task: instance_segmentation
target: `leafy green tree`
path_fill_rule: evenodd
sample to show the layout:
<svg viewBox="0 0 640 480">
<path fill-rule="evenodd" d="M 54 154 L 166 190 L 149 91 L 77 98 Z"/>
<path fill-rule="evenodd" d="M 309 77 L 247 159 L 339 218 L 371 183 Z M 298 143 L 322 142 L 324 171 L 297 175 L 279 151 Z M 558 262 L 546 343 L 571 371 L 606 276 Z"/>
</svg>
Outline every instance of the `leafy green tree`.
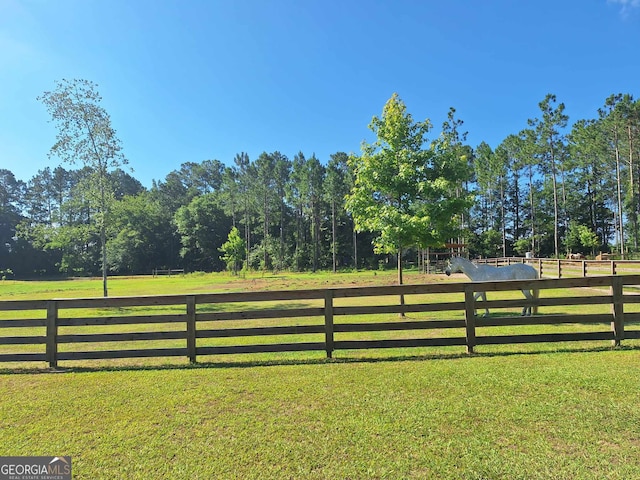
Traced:
<svg viewBox="0 0 640 480">
<path fill-rule="evenodd" d="M 616 199 L 614 204 L 616 205 L 617 230 L 620 255 L 624 258 L 625 252 L 624 247 L 626 238 L 625 233 L 623 215 L 623 211 L 624 171 L 622 145 L 623 129 L 620 111 L 617 106 L 622 99 L 622 94 L 610 95 L 606 100 L 604 108 L 599 109 L 599 123 L 603 132 L 615 173 L 616 184 Z"/>
<path fill-rule="evenodd" d="M 120 200 L 127 196 L 135 196 L 146 190 L 138 180 L 122 169 L 118 168 L 109 173 L 110 181 L 113 188 L 114 196 L 116 200 Z"/>
<path fill-rule="evenodd" d="M 183 164 L 180 170 L 175 170 L 168 173 L 163 181 L 153 181 L 152 190 L 169 213 L 173 215 L 179 208 L 189 204 L 193 199 L 201 193 L 196 186 L 193 178 L 189 176 L 185 176 L 185 170 L 190 169 Z"/>
<path fill-rule="evenodd" d="M 219 190 L 222 184 L 222 178 L 225 167 L 223 163 L 218 160 L 214 159 L 213 160 L 209 159 L 201 162 L 195 169 L 196 179 L 196 186 L 202 194 L 211 193 Z"/>
<path fill-rule="evenodd" d="M 233 275 L 237 275 L 238 270 L 238 266 L 242 264 L 246 249 L 244 241 L 240 235 L 239 230 L 234 226 L 231 230 L 228 236 L 227 241 L 223 243 L 219 250 L 223 254 L 220 258 L 226 263 L 227 270 L 232 271 Z"/>
<path fill-rule="evenodd" d="M 591 254 L 595 254 L 595 249 L 599 244 L 599 240 L 595 232 L 594 232 L 588 227 L 584 225 L 580 225 L 578 228 L 578 233 L 581 245 L 585 248 L 590 250 Z"/>
<path fill-rule="evenodd" d="M 432 165 L 435 179 L 441 173 L 450 183 L 450 191 L 440 196 L 441 207 L 446 204 L 456 212 L 441 228 L 452 227 L 448 233 L 457 238 L 457 242 L 464 244 L 466 241 L 464 237 L 470 223 L 470 217 L 469 210 L 472 204 L 468 183 L 472 176 L 473 170 L 473 150 L 470 146 L 465 145 L 467 133 L 460 130 L 465 122 L 455 117 L 456 108 L 450 107 L 447 116 L 447 120 L 443 122 L 441 135 L 430 145 L 435 154 Z M 433 246 L 428 242 L 427 247 Z M 458 204 L 457 208 L 452 204 Z"/>
<path fill-rule="evenodd" d="M 498 256 L 501 250 L 502 236 L 500 232 L 494 229 L 489 229 L 483 232 L 482 232 L 474 238 L 470 250 L 475 254 L 486 258 L 490 258 Z"/>
<path fill-rule="evenodd" d="M 530 120 L 529 124 L 534 130 L 536 137 L 537 154 L 543 172 L 549 176 L 551 181 L 553 197 L 554 249 L 557 258 L 560 254 L 560 235 L 559 228 L 561 224 L 560 208 L 565 214 L 562 224 L 566 225 L 566 198 L 563 194 L 561 199 L 558 184 L 560 179 L 562 187 L 564 187 L 564 176 L 563 163 L 565 151 L 564 137 L 561 131 L 567 126 L 568 116 L 564 113 L 565 105 L 561 103 L 554 107 L 557 100 L 555 95 L 549 93 L 539 105 L 543 118 Z"/>
<path fill-rule="evenodd" d="M 50 168 L 46 167 L 45 169 L 38 171 L 36 175 L 29 180 L 25 194 L 26 212 L 31 222 L 52 225 L 56 209 L 55 198 L 53 191 L 53 176 Z"/>
<path fill-rule="evenodd" d="M 399 96 L 394 93 L 384 106 L 382 116 L 373 118 L 369 127 L 378 138 L 372 145 L 363 141 L 361 157 L 350 156 L 350 164 L 355 174 L 354 185 L 351 192 L 347 197 L 347 207 L 352 213 L 358 230 L 374 231 L 379 235 L 375 242 L 378 251 L 386 253 L 396 253 L 398 258 L 398 283 L 403 284 L 402 265 L 402 251 L 406 246 L 416 244 L 420 236 L 431 228 L 427 219 L 416 214 L 416 206 L 421 190 L 420 185 L 426 181 L 426 167 L 433 152 L 422 149 L 431 126 L 428 120 L 415 123 Z"/>
<path fill-rule="evenodd" d="M 640 235 L 638 218 L 640 207 L 640 167 L 638 164 L 638 158 L 640 155 L 640 141 L 637 139 L 640 134 L 640 101 L 634 101 L 631 95 L 625 93 L 617 107 L 621 117 L 624 131 L 623 140 L 625 151 L 626 164 L 625 166 L 628 171 L 628 187 L 625 193 L 625 210 L 631 224 L 633 239 L 633 247 L 636 252 L 640 247 Z"/>
<path fill-rule="evenodd" d="M 237 190 L 237 194 L 240 199 L 240 206 L 242 213 L 242 222 L 244 225 L 244 237 L 246 249 L 246 253 L 245 257 L 248 266 L 249 253 L 252 245 L 252 241 L 251 231 L 256 209 L 253 188 L 255 181 L 255 168 L 246 152 L 241 152 L 234 157 L 234 161 L 236 168 L 236 178 L 238 186 Z"/>
<path fill-rule="evenodd" d="M 263 257 L 262 264 L 264 270 L 269 266 L 268 249 L 266 246 L 269 242 L 271 220 L 271 216 L 276 198 L 276 192 L 275 187 L 276 183 L 275 170 L 275 156 L 262 152 L 254 164 L 256 176 L 255 182 L 253 182 L 254 192 L 257 202 L 261 205 L 260 212 L 263 234 L 262 251 Z"/>
<path fill-rule="evenodd" d="M 506 189 L 509 160 L 508 152 L 503 146 L 499 146 L 491 156 L 492 168 L 496 175 L 499 197 L 499 206 L 498 211 L 501 239 L 502 255 L 507 257 L 507 208 Z"/>
<path fill-rule="evenodd" d="M 526 165 L 526 157 L 523 155 L 522 140 L 518 135 L 509 135 L 497 148 L 504 156 L 503 160 L 507 166 L 507 171 L 505 179 L 505 188 L 506 192 L 505 205 L 505 223 L 510 218 L 511 224 L 512 244 L 520 239 L 524 230 L 523 225 L 524 213 L 524 199 L 527 197 L 521 189 L 524 182 L 524 168 Z"/>
<path fill-rule="evenodd" d="M 226 167 L 223 172 L 219 196 L 220 201 L 222 204 L 225 213 L 232 218 L 232 226 L 237 226 L 241 200 L 239 196 L 238 173 L 236 167 Z"/>
<path fill-rule="evenodd" d="M 101 224 L 93 221 L 95 210 L 92 206 L 89 190 L 92 172 L 90 167 L 86 166 L 81 169 L 70 171 L 71 175 L 69 194 L 60 208 L 60 217 L 65 219 L 65 223 L 60 225 L 54 224 L 49 228 L 44 240 L 45 248 L 62 252 L 60 271 L 67 275 L 99 275 L 102 267 L 101 249 L 94 248 L 95 245 L 100 245 L 101 231 Z M 107 232 L 106 237 L 108 238 L 111 232 Z"/>
<path fill-rule="evenodd" d="M 491 147 L 484 141 L 475 149 L 474 162 L 475 179 L 477 188 L 477 201 L 476 210 L 478 213 L 477 227 L 483 232 L 493 227 L 494 222 L 495 184 L 495 178 L 493 174 L 491 158 L 493 154 Z"/>
<path fill-rule="evenodd" d="M 218 160 L 206 160 L 199 163 L 195 162 L 185 162 L 181 164 L 180 168 L 169 173 L 166 178 L 166 182 L 170 182 L 174 184 L 172 188 L 182 192 L 182 196 L 187 197 L 182 201 L 182 205 L 187 203 L 196 196 L 214 192 L 220 189 L 222 178 L 225 166 Z"/>
<path fill-rule="evenodd" d="M 43 248 L 47 243 L 46 239 L 56 235 L 55 230 L 69 227 L 62 214 L 62 207 L 69 198 L 75 175 L 59 166 L 53 170 L 48 167 L 39 171 L 28 182 L 25 194 L 25 205 L 26 217 L 16 231 L 17 237 L 21 240 L 20 255 L 23 260 L 20 266 L 14 269 L 18 275 L 31 275 L 52 274 L 58 271 L 61 257 L 59 249 L 49 248 Z"/>
<path fill-rule="evenodd" d="M 637 158 L 640 153 L 637 136 L 640 131 L 640 102 L 634 102 L 630 95 L 617 94 L 609 96 L 606 100 L 604 108 L 599 109 L 599 124 L 606 142 L 606 148 L 610 166 L 615 172 L 615 189 L 616 221 L 618 240 L 621 255 L 624 259 L 627 237 L 632 238 L 634 248 L 638 249 L 638 210 L 640 203 L 638 202 L 639 192 L 640 175 L 638 171 Z M 626 235 L 625 219 L 629 224 L 631 235 Z"/>
<path fill-rule="evenodd" d="M 534 244 L 532 240 L 526 237 L 521 237 L 514 242 L 514 250 L 521 255 L 525 255 L 526 252 L 530 251 L 531 245 Z"/>
<path fill-rule="evenodd" d="M 293 209 L 295 220 L 295 236 L 294 269 L 299 270 L 310 265 L 313 271 L 316 271 L 319 265 L 322 214 L 323 210 L 323 187 L 325 168 L 314 154 L 307 160 L 303 153 L 299 152 L 294 158 L 291 167 L 291 175 L 287 195 L 288 200 Z"/>
<path fill-rule="evenodd" d="M 308 215 L 311 219 L 312 257 L 312 271 L 315 272 L 319 267 L 321 221 L 321 217 L 323 194 L 323 185 L 325 172 L 325 168 L 316 157 L 314 153 L 306 162 L 305 177 L 305 181 L 303 189 L 303 196 L 306 197 Z"/>
<path fill-rule="evenodd" d="M 361 157 L 352 156 L 349 161 L 354 173 L 354 185 L 347 199 L 347 208 L 353 215 L 358 230 L 375 231 L 378 235 L 375 241 L 378 251 L 398 254 L 398 283 L 403 284 L 402 265 L 402 252 L 405 247 L 416 245 L 423 247 L 443 245 L 445 240 L 454 234 L 454 218 L 462 213 L 469 205 L 469 199 L 456 190 L 460 179 L 468 175 L 465 159 L 457 158 L 458 151 L 452 148 L 450 137 L 442 136 L 427 149 L 423 148 L 431 125 L 429 121 L 415 122 L 398 95 L 394 93 L 384 107 L 381 118 L 374 117 L 369 127 L 376 135 L 377 139 L 373 144 L 363 143 Z"/>
<path fill-rule="evenodd" d="M 574 221 L 570 222 L 568 230 L 564 240 L 564 242 L 567 254 L 574 253 L 582 253 L 582 247 L 578 230 L 579 225 Z"/>
<path fill-rule="evenodd" d="M 58 130 L 55 144 L 51 149 L 50 154 L 70 163 L 80 162 L 85 166 L 90 168 L 91 176 L 85 184 L 87 197 L 94 212 L 92 219 L 98 226 L 100 233 L 101 258 L 104 296 L 108 296 L 107 279 L 107 233 L 110 209 L 114 199 L 114 192 L 109 175 L 109 170 L 124 165 L 127 161 L 122 152 L 121 144 L 111 124 L 110 116 L 100 104 L 102 99 L 97 91 L 97 85 L 91 81 L 80 79 L 58 81 L 55 90 L 46 92 L 38 98 L 45 106 Z"/>
<path fill-rule="evenodd" d="M 91 246 L 99 244 L 99 231 L 96 224 L 91 222 L 92 210 L 87 199 L 87 191 L 85 185 L 91 172 L 88 166 L 78 170 L 67 170 L 58 166 L 52 172 L 48 169 L 40 171 L 29 182 L 29 192 L 26 197 L 28 217 L 20 225 L 18 236 L 32 247 L 31 257 L 37 257 L 39 266 L 34 266 L 31 273 L 38 274 L 60 272 L 69 275 L 97 275 L 100 271 L 99 251 Z"/>
<path fill-rule="evenodd" d="M 112 226 L 115 230 L 109 241 L 109 268 L 118 273 L 148 273 L 160 266 L 172 267 L 171 259 L 167 258 L 167 242 L 171 241 L 171 224 L 166 221 L 166 217 L 161 204 L 150 192 L 143 192 L 135 196 L 126 196 L 121 200 L 115 203 L 112 210 Z"/>
<path fill-rule="evenodd" d="M 593 254 L 595 253 L 595 249 L 600 243 L 596 233 L 591 230 L 588 226 L 579 224 L 574 221 L 570 222 L 568 231 L 565 240 L 565 244 L 567 249 L 567 253 L 588 253 Z"/>
<path fill-rule="evenodd" d="M 293 265 L 296 271 L 300 271 L 302 267 L 303 254 L 305 242 L 304 227 L 304 212 L 305 200 L 304 196 L 306 177 L 306 159 L 303 153 L 300 152 L 294 156 L 292 164 L 290 180 L 287 191 L 287 200 L 294 210 L 295 224 L 295 235 L 294 260 Z"/>
<path fill-rule="evenodd" d="M 524 129 L 517 136 L 511 138 L 513 144 L 517 150 L 517 156 L 522 159 L 522 163 L 523 167 L 526 171 L 527 189 L 528 192 L 526 200 L 523 204 L 523 208 L 526 212 L 524 222 L 531 244 L 526 251 L 530 251 L 536 254 L 540 251 L 539 235 L 538 206 L 540 202 L 538 198 L 539 195 L 538 164 L 536 160 L 536 135 L 533 129 Z"/>
<path fill-rule="evenodd" d="M 326 169 L 326 174 L 324 184 L 324 190 L 325 198 L 330 207 L 331 212 L 332 248 L 332 269 L 335 274 L 337 268 L 338 226 L 339 217 L 344 211 L 344 198 L 349 193 L 348 174 L 348 155 L 343 152 L 332 154 Z"/>
<path fill-rule="evenodd" d="M 277 151 L 272 154 L 275 162 L 274 166 L 275 174 L 275 193 L 279 209 L 279 241 L 277 258 L 278 258 L 276 267 L 280 270 L 285 269 L 285 249 L 286 251 L 285 233 L 287 212 L 288 212 L 286 203 L 287 187 L 289 180 L 291 169 L 291 163 L 286 156 Z"/>
<path fill-rule="evenodd" d="M 28 241 L 37 249 L 57 259 L 56 264 L 58 271 L 66 275 L 98 275 L 101 270 L 101 249 L 93 248 L 100 243 L 100 232 L 99 225 L 92 221 L 93 210 L 87 196 L 88 189 L 86 185 L 91 174 L 89 166 L 78 170 L 69 171 L 68 192 L 59 209 L 58 219 L 54 223 L 27 221 L 23 222 L 20 236 Z"/>
<path fill-rule="evenodd" d="M 231 219 L 225 215 L 222 209 L 219 205 L 215 194 L 211 193 L 195 197 L 189 205 L 181 207 L 175 214 L 175 221 L 181 238 L 182 248 L 180 253 L 187 267 L 191 270 L 220 270 L 224 268 L 217 253 L 225 240 L 224 232 L 231 230 Z"/>
<path fill-rule="evenodd" d="M 15 272 L 20 272 L 15 263 L 17 259 L 16 254 L 16 230 L 23 218 L 21 213 L 24 201 L 25 183 L 15 178 L 12 172 L 6 169 L 0 169 L 0 270 L 4 270 L 10 268 Z"/>
<path fill-rule="evenodd" d="M 610 235 L 611 219 L 614 215 L 609 206 L 616 203 L 608 192 L 615 192 L 615 178 L 605 172 L 612 170 L 607 166 L 608 154 L 608 147 L 599 120 L 580 120 L 574 124 L 568 137 L 570 154 L 576 165 L 574 172 L 576 200 L 569 203 L 572 207 L 572 217 L 576 223 L 588 226 L 600 238 L 600 244 L 604 244 Z"/>
</svg>

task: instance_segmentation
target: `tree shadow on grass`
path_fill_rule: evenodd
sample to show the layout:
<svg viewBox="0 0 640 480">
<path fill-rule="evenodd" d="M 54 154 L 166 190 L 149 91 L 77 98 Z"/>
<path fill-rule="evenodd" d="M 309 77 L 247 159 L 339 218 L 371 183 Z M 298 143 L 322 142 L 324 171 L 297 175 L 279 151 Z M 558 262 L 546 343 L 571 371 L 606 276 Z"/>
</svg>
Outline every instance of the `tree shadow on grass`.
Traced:
<svg viewBox="0 0 640 480">
<path fill-rule="evenodd" d="M 85 367 L 33 368 L 0 368 L 0 375 L 31 374 L 72 373 L 117 372 L 187 370 L 245 368 L 284 366 L 311 365 L 357 364 L 397 362 L 420 362 L 432 360 L 456 360 L 474 358 L 484 358 L 581 353 L 591 353 L 615 351 L 640 351 L 640 346 L 600 346 L 596 347 L 574 348 L 567 347 L 545 350 L 513 351 L 461 353 L 446 353 L 411 355 L 374 355 L 365 357 L 321 358 L 308 358 L 256 360 L 219 362 L 198 362 L 194 364 L 129 365 Z"/>
</svg>

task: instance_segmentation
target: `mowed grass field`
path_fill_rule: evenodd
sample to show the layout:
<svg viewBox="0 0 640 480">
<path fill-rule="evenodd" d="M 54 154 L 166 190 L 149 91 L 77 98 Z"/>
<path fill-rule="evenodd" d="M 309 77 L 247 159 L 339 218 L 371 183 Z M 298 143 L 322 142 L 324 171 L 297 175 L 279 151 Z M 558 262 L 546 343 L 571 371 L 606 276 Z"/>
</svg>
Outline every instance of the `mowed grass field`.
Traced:
<svg viewBox="0 0 640 480">
<path fill-rule="evenodd" d="M 509 479 L 556 478 L 565 479 L 640 478 L 640 347 L 636 341 L 625 341 L 623 348 L 613 349 L 605 342 L 572 344 L 484 346 L 468 357 L 460 347 L 335 352 L 335 359 L 325 359 L 323 353 L 260 354 L 231 357 L 204 357 L 198 365 L 188 365 L 185 359 L 141 359 L 74 362 L 54 374 L 42 366 L 0 365 L 0 455 L 71 455 L 75 479 L 215 478 L 364 478 Z M 394 272 L 364 272 L 349 274 L 288 274 L 234 278 L 224 275 L 194 275 L 154 278 L 111 278 L 111 296 L 300 288 L 394 283 Z M 100 296 L 100 280 L 75 280 L 64 282 L 0 282 L 0 299 Z M 465 278 L 408 274 L 407 282 L 461 281 Z"/>
</svg>

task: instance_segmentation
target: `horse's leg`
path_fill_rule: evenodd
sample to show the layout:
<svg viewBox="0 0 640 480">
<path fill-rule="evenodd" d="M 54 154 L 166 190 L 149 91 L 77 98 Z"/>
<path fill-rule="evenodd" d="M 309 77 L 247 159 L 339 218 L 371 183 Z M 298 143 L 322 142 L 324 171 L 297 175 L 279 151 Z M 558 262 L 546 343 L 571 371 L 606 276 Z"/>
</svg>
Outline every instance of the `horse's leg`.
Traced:
<svg viewBox="0 0 640 480">
<path fill-rule="evenodd" d="M 474 302 L 480 298 L 482 298 L 483 302 L 487 302 L 486 296 L 486 292 L 476 292 L 474 296 Z M 489 315 L 489 311 L 487 307 L 485 305 L 485 313 L 484 315 L 485 317 Z"/>
<path fill-rule="evenodd" d="M 532 307 L 530 306 L 525 305 L 523 308 L 521 315 L 524 316 L 530 316 L 532 312 Z M 532 301 L 534 300 L 534 297 L 530 290 L 522 290 L 522 292 L 526 299 Z"/>
<path fill-rule="evenodd" d="M 481 296 L 481 292 L 475 292 L 474 295 L 474 316 L 477 316 L 477 312 L 476 305 L 475 307 L 477 301 Z"/>
<path fill-rule="evenodd" d="M 484 316 L 486 317 L 489 316 L 489 311 L 487 307 L 486 306 L 487 299 L 486 294 L 486 292 L 482 292 L 481 294 L 483 301 L 485 304 L 485 312 Z"/>
</svg>

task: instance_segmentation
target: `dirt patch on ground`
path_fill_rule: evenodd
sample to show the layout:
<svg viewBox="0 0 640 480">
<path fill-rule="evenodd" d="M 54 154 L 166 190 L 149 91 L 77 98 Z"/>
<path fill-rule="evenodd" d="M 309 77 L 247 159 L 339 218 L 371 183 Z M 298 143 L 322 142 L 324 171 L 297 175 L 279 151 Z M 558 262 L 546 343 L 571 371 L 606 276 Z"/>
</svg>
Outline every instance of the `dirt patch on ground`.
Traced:
<svg viewBox="0 0 640 480">
<path fill-rule="evenodd" d="M 215 291 L 258 291 L 281 290 L 315 289 L 349 287 L 397 285 L 397 274 L 393 272 L 370 272 L 340 273 L 334 273 L 320 272 L 315 274 L 309 273 L 293 273 L 267 274 L 260 276 L 253 274 L 251 276 L 230 278 L 228 282 L 219 284 L 214 287 Z M 432 284 L 457 282 L 464 279 L 454 276 L 448 277 L 443 274 L 420 274 L 412 272 L 405 275 L 403 283 L 407 285 L 416 284 Z"/>
</svg>

